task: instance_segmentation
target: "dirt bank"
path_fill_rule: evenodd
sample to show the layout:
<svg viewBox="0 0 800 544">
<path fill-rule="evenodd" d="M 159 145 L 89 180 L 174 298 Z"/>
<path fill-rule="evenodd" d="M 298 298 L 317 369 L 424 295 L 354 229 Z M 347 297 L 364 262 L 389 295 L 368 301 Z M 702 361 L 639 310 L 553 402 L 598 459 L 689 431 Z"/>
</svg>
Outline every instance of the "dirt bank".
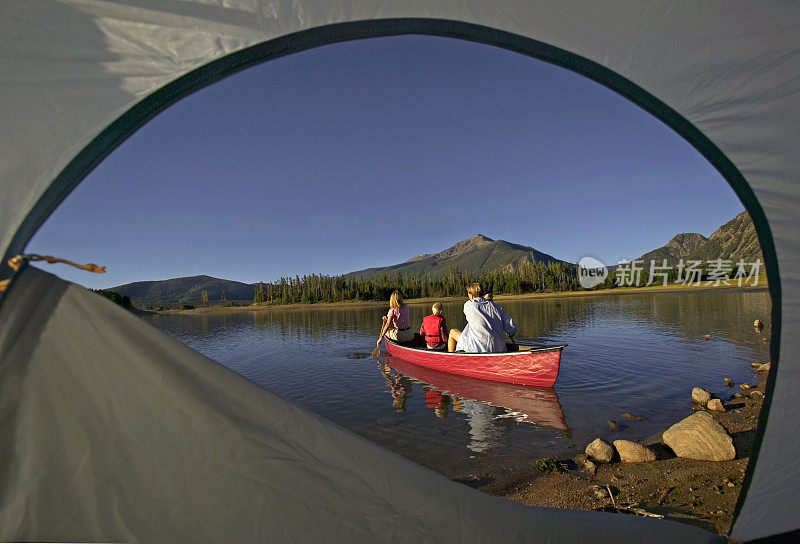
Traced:
<svg viewBox="0 0 800 544">
<path fill-rule="evenodd" d="M 527 505 L 590 510 L 602 510 L 620 506 L 637 508 L 676 521 L 692 524 L 723 534 L 728 532 L 753 445 L 757 423 L 762 404 L 766 373 L 761 373 L 752 380 L 753 388 L 740 394 L 738 384 L 724 401 L 727 412 L 709 412 L 732 436 L 737 455 L 733 461 L 700 461 L 677 458 L 660 440 L 660 435 L 644 443 L 658 453 L 658 460 L 652 462 L 599 464 L 596 475 L 590 474 L 571 460 L 560 460 L 567 470 L 563 472 L 540 473 L 538 477 L 511 490 L 496 494 Z M 610 489 L 614 501 L 607 494 Z"/>
</svg>

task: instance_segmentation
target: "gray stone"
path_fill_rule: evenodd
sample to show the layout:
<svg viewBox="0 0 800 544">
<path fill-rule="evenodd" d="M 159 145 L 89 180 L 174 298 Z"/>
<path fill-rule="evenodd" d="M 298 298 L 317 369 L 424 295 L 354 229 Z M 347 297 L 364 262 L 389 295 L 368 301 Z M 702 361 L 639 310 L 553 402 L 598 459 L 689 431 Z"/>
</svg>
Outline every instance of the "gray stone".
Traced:
<svg viewBox="0 0 800 544">
<path fill-rule="evenodd" d="M 610 462 L 614 454 L 614 450 L 611 445 L 599 438 L 597 438 L 587 446 L 585 452 L 588 456 L 597 461 L 606 463 Z"/>
<path fill-rule="evenodd" d="M 594 497 L 599 500 L 607 499 L 609 496 L 607 490 L 603 487 L 596 485 L 592 487 Z"/>
<path fill-rule="evenodd" d="M 622 462 L 642 462 L 655 461 L 657 457 L 653 451 L 646 447 L 634 442 L 626 440 L 615 440 L 613 444 L 617 451 Z"/>
<path fill-rule="evenodd" d="M 711 398 L 711 394 L 706 390 L 698 387 L 692 388 L 692 401 L 699 404 L 705 406 Z"/>
<path fill-rule="evenodd" d="M 755 400 L 759 400 L 764 398 L 764 396 L 762 392 L 757 390 L 754 390 L 749 393 L 748 397 Z"/>
<path fill-rule="evenodd" d="M 719 399 L 711 399 L 707 404 L 707 408 L 710 410 L 720 412 L 727 412 L 721 400 Z"/>
<path fill-rule="evenodd" d="M 665 444 L 671 448 L 678 457 L 700 460 L 720 461 L 735 459 L 736 453 L 731 438 L 723 427 L 707 412 L 697 412 L 672 426 L 663 433 L 662 437 Z"/>
</svg>

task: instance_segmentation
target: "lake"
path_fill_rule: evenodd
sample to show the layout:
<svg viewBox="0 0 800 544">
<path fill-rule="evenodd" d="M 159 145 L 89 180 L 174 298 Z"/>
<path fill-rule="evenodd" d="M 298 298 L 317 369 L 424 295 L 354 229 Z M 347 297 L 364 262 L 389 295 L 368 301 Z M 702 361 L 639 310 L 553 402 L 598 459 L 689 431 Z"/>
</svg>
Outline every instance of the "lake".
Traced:
<svg viewBox="0 0 800 544">
<path fill-rule="evenodd" d="M 636 294 L 555 298 L 499 302 L 518 323 L 517 341 L 569 344 L 563 353 L 560 373 L 554 388 L 532 388 L 468 379 L 414 367 L 399 361 L 371 358 L 383 314 L 389 307 L 329 307 L 232 312 L 209 315 L 163 314 L 144 317 L 154 326 L 251 380 L 349 430 L 448 477 L 488 491 L 498 491 L 530 476 L 534 462 L 541 457 L 570 458 L 595 438 L 644 440 L 692 413 L 691 388 L 699 385 L 724 399 L 739 391 L 738 384 L 756 380 L 749 363 L 754 360 L 767 361 L 769 326 L 760 334 L 752 326 L 756 317 L 769 324 L 770 298 L 766 291 L 706 293 Z M 443 304 L 448 327 L 464 328 L 462 302 Z M 430 313 L 430 305 L 411 305 L 412 326 L 418 327 L 423 316 Z M 726 388 L 722 377 L 730 377 L 738 387 Z M 626 412 L 644 419 L 635 422 L 621 416 Z M 620 428 L 613 431 L 605 421 L 614 420 Z"/>
</svg>

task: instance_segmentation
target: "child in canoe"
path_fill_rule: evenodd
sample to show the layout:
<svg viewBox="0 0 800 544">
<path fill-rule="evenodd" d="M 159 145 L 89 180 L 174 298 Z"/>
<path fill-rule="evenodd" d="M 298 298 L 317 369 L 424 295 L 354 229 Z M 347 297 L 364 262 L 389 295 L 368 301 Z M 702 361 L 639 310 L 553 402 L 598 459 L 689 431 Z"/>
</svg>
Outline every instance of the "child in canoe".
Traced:
<svg viewBox="0 0 800 544">
<path fill-rule="evenodd" d="M 442 309 L 442 306 L 438 301 L 432 305 L 432 315 L 424 316 L 420 330 L 420 334 L 424 339 L 428 349 L 444 349 L 447 347 L 448 335 L 448 331 Z"/>
</svg>

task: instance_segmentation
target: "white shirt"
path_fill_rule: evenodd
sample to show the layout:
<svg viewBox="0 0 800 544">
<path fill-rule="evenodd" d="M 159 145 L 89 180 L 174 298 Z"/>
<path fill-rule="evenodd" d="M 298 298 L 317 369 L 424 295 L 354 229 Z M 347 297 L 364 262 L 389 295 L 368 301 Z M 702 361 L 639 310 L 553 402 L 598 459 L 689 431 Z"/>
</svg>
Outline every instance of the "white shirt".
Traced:
<svg viewBox="0 0 800 544">
<path fill-rule="evenodd" d="M 461 334 L 456 346 L 457 351 L 462 350 L 468 353 L 499 352 L 505 351 L 506 345 L 503 333 L 507 332 L 510 336 L 516 334 L 517 328 L 512 318 L 504 311 L 502 307 L 481 297 L 477 297 L 464 303 L 464 313 L 468 322 Z"/>
</svg>

